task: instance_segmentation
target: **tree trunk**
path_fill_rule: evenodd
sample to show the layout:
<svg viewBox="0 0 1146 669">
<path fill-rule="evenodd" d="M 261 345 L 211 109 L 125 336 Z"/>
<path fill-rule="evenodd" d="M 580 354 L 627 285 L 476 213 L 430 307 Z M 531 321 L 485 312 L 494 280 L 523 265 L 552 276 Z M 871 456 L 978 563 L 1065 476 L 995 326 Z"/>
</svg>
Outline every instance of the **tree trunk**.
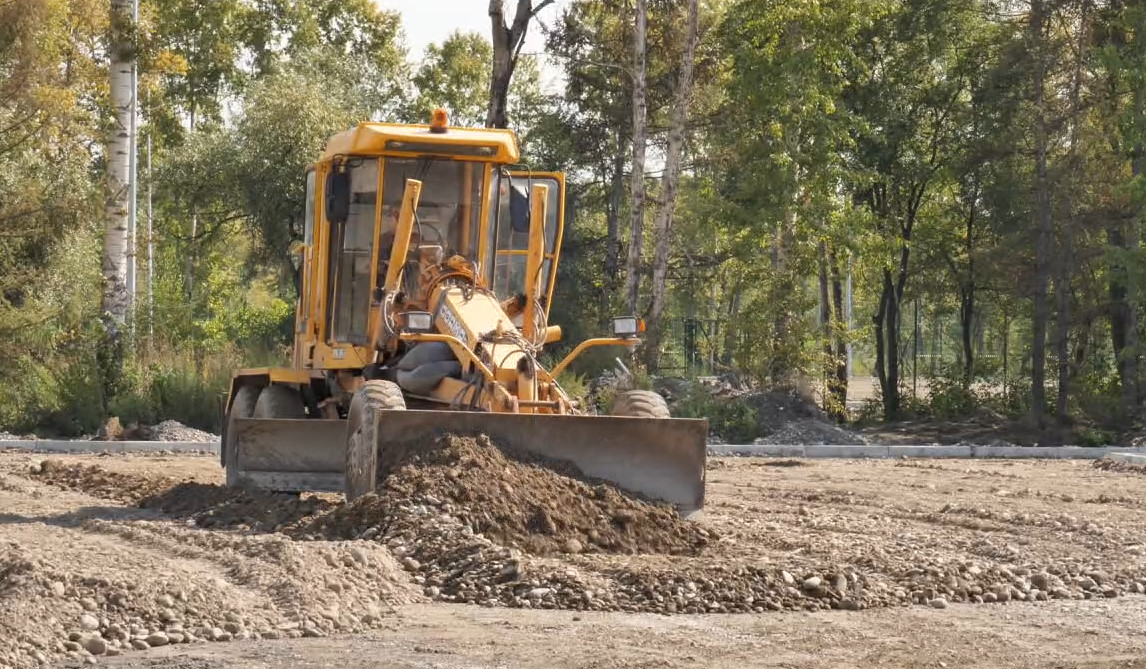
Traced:
<svg viewBox="0 0 1146 669">
<path fill-rule="evenodd" d="M 1124 426 L 1130 424 L 1138 415 L 1138 404 L 1141 384 L 1139 377 L 1140 354 L 1137 349 L 1137 298 L 1132 275 L 1127 261 L 1132 256 L 1139 237 L 1137 222 L 1141 214 L 1137 198 L 1132 198 L 1127 209 L 1111 215 L 1106 227 L 1106 242 L 1114 251 L 1110 266 L 1108 286 L 1110 335 L 1121 391 L 1121 421 Z M 1110 118 L 1119 118 L 1124 112 L 1121 105 L 1122 71 L 1112 67 L 1109 71 L 1108 110 Z M 1133 87 L 1130 128 L 1143 128 L 1143 90 L 1136 82 Z M 1126 28 L 1113 24 L 1108 27 L 1109 45 L 1120 55 L 1126 48 Z M 1142 145 L 1136 142 L 1130 152 L 1132 178 L 1137 179 L 1142 172 Z M 1126 8 L 1121 0 L 1112 0 L 1109 10 L 1112 16 L 1121 17 Z M 1121 133 L 1112 143 L 1114 152 L 1119 155 L 1126 150 Z M 1140 35 L 1143 26 L 1137 26 L 1134 33 Z"/>
<path fill-rule="evenodd" d="M 823 386 L 823 408 L 830 412 L 832 408 L 830 388 L 832 384 L 831 378 L 834 371 L 832 362 L 834 351 L 832 343 L 832 312 L 828 273 L 828 255 L 826 242 L 820 241 L 818 254 L 819 314 L 821 333 L 821 346 L 823 354 L 823 372 L 821 379 Z"/>
<path fill-rule="evenodd" d="M 689 0 L 686 38 L 676 90 L 669 131 L 665 168 L 662 179 L 662 200 L 654 220 L 655 244 L 651 302 L 648 317 L 648 345 L 646 349 L 646 361 L 649 371 L 655 370 L 659 361 L 659 351 L 663 333 L 662 320 L 666 302 L 668 264 L 686 128 L 692 91 L 695 53 L 698 39 L 698 26 L 699 0 Z"/>
<path fill-rule="evenodd" d="M 963 353 L 963 382 L 969 388 L 974 378 L 974 352 L 972 347 L 974 326 L 976 287 L 974 265 L 974 228 L 976 213 L 975 199 L 979 196 L 977 187 L 973 194 L 965 228 L 965 252 L 967 256 L 967 272 L 960 293 L 960 322 Z"/>
<path fill-rule="evenodd" d="M 839 418 L 846 418 L 847 412 L 848 371 L 846 333 L 847 333 L 846 310 L 843 283 L 836 251 L 832 249 L 830 256 L 830 262 L 832 293 L 834 312 L 833 336 L 835 340 L 835 377 L 831 389 L 834 405 L 840 413 Z"/>
<path fill-rule="evenodd" d="M 607 209 L 607 232 L 605 266 L 605 273 L 600 304 L 600 317 L 605 325 L 613 315 L 612 311 L 614 307 L 612 300 L 618 286 L 617 281 L 620 259 L 620 225 L 625 187 L 624 178 L 624 158 L 621 148 L 623 144 L 622 132 L 619 128 L 616 132 L 616 149 L 614 153 L 612 168 L 612 188 Z"/>
<path fill-rule="evenodd" d="M 1031 416 L 1036 425 L 1044 426 L 1046 405 L 1045 382 L 1046 339 L 1049 310 L 1047 290 L 1049 282 L 1052 232 L 1052 219 L 1047 166 L 1048 141 L 1046 123 L 1045 85 L 1046 69 L 1043 40 L 1045 8 L 1043 0 L 1031 0 L 1030 33 L 1035 62 L 1033 79 L 1034 99 L 1033 120 L 1035 163 L 1035 195 L 1036 199 L 1035 222 L 1036 233 L 1035 254 L 1035 275 L 1032 295 L 1033 305 L 1031 377 Z"/>
<path fill-rule="evenodd" d="M 890 271 L 885 270 L 886 289 L 889 293 L 885 327 L 887 371 L 884 392 L 885 419 L 889 421 L 898 419 L 900 411 L 899 366 L 900 355 L 899 340 L 900 310 L 900 300 L 902 292 L 891 284 L 891 275 Z"/>
<path fill-rule="evenodd" d="M 129 301 L 127 280 L 128 225 L 130 182 L 129 159 L 130 147 L 135 138 L 131 136 L 131 83 L 132 61 L 134 57 L 132 7 L 130 0 L 112 0 L 110 22 L 110 96 L 115 122 L 108 139 L 105 212 L 106 216 L 102 263 L 103 287 L 102 306 L 105 328 L 110 339 L 117 341 L 127 320 Z"/>
<path fill-rule="evenodd" d="M 493 128 L 507 128 L 509 123 L 507 107 L 508 94 L 512 77 L 516 67 L 529 22 L 542 7 L 551 4 L 552 0 L 542 0 L 535 9 L 531 0 L 517 0 L 512 25 L 505 24 L 503 0 L 490 0 L 488 12 L 491 22 L 491 41 L 493 49 L 492 68 L 486 126 Z"/>
<path fill-rule="evenodd" d="M 789 249 L 793 246 L 797 215 L 795 207 L 788 207 L 776 228 L 770 258 L 772 273 L 771 296 L 776 309 L 773 325 L 773 340 L 775 345 L 768 375 L 771 382 L 779 386 L 786 386 L 792 383 L 792 361 L 783 356 L 783 343 L 789 341 L 792 319 L 787 300 L 788 296 L 798 288 L 795 279 L 787 267 Z"/>
<path fill-rule="evenodd" d="M 734 356 L 738 343 L 738 332 L 734 326 L 738 319 L 743 293 L 743 284 L 739 280 L 732 290 L 728 305 L 726 323 L 724 335 L 724 349 L 720 362 L 727 367 L 732 367 Z"/>
<path fill-rule="evenodd" d="M 1068 219 L 1062 232 L 1062 248 L 1060 254 L 1058 277 L 1055 283 L 1057 319 L 1056 353 L 1058 360 L 1058 389 L 1056 401 L 1056 417 L 1060 424 L 1066 423 L 1067 418 L 1070 382 L 1073 376 L 1069 344 L 1071 321 L 1071 297 L 1070 284 L 1073 271 L 1073 235 L 1078 216 L 1071 184 L 1066 184 L 1063 190 Z M 1078 39 L 1070 96 L 1071 123 L 1068 144 L 1068 169 L 1075 170 L 1079 167 L 1079 125 L 1081 121 L 1080 99 L 1082 82 L 1082 70 L 1088 39 L 1088 10 L 1085 4 L 1081 8 Z M 1085 343 L 1080 343 L 1081 350 L 1085 350 Z"/>
<path fill-rule="evenodd" d="M 633 152 L 630 197 L 630 240 L 626 268 L 626 306 L 629 313 L 636 315 L 640 282 L 641 256 L 645 201 L 645 189 L 646 119 L 646 62 L 647 0 L 636 0 L 633 73 Z"/>
<path fill-rule="evenodd" d="M 893 290 L 890 278 L 890 273 L 886 268 L 883 272 L 883 287 L 877 312 L 873 318 L 876 352 L 875 367 L 880 386 L 884 410 L 885 420 L 890 420 L 888 408 L 889 395 L 888 380 L 885 367 L 886 348 L 885 343 L 885 322 L 891 296 Z"/>
</svg>

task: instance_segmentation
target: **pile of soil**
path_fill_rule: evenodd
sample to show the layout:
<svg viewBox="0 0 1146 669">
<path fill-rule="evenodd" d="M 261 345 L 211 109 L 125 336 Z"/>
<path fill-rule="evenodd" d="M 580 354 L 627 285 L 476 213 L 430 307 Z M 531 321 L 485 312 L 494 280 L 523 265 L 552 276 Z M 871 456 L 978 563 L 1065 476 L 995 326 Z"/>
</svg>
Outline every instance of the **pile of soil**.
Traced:
<svg viewBox="0 0 1146 669">
<path fill-rule="evenodd" d="M 95 465 L 66 464 L 59 460 L 50 458 L 32 465 L 30 473 L 42 482 L 67 490 L 78 490 L 97 497 L 133 504 L 144 498 L 169 489 L 176 484 L 175 480 L 168 477 L 146 477 L 110 471 Z"/>
<path fill-rule="evenodd" d="M 845 445 L 862 445 L 866 443 L 862 437 L 841 427 L 811 401 L 794 390 L 777 389 L 764 392 L 752 392 L 741 395 L 735 400 L 744 403 L 753 408 L 759 437 L 756 443 L 797 445 L 818 444 Z"/>
<path fill-rule="evenodd" d="M 154 426 L 138 428 L 139 439 L 151 441 L 163 441 L 209 443 L 219 441 L 219 436 L 212 434 L 208 432 L 187 426 L 177 421 L 171 420 L 165 420 Z"/>
<path fill-rule="evenodd" d="M 495 606 L 619 610 L 632 606 L 622 583 L 599 582 L 567 566 L 555 569 L 546 556 L 555 555 L 659 553 L 696 556 L 716 534 L 679 516 L 670 506 L 635 499 L 606 484 L 582 480 L 556 463 L 542 463 L 510 456 L 484 438 L 446 436 L 431 445 L 396 456 L 378 491 L 300 525 L 289 533 L 306 538 L 365 538 L 385 543 L 427 595 L 435 600 Z"/>
<path fill-rule="evenodd" d="M 866 443 L 864 439 L 856 434 L 829 422 L 824 420 L 809 418 L 805 418 L 789 422 L 770 432 L 767 436 L 755 439 L 755 443 L 760 444 L 793 445 L 862 445 Z"/>
<path fill-rule="evenodd" d="M 509 456 L 483 436 L 475 438 L 447 435 L 424 447 L 403 453 L 382 464 L 389 471 L 376 494 L 340 509 L 324 518 L 321 524 L 323 536 L 356 536 L 380 518 L 394 517 L 399 509 L 416 504 L 441 510 L 477 532 L 507 546 L 522 549 L 536 555 L 585 552 L 695 554 L 709 541 L 698 525 L 684 521 L 670 505 L 639 500 L 606 483 L 584 481 L 574 470 L 560 463 L 538 461 L 522 455 Z"/>
<path fill-rule="evenodd" d="M 1139 464 L 1105 457 L 1093 461 L 1093 466 L 1101 470 L 1143 475 L 1146 474 L 1146 464 Z"/>
</svg>

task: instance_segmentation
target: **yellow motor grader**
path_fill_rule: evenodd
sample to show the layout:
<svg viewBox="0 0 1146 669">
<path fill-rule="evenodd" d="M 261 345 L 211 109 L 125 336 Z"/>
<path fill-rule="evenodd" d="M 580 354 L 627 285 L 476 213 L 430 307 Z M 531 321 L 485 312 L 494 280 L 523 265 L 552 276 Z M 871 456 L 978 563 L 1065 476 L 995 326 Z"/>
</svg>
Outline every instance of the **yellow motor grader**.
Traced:
<svg viewBox="0 0 1146 669">
<path fill-rule="evenodd" d="M 445 434 L 483 434 L 509 449 L 571 463 L 585 474 L 692 512 L 703 506 L 707 420 L 671 419 L 664 398 L 648 390 L 618 391 L 609 417 L 590 414 L 563 391 L 556 378 L 581 352 L 598 345 L 634 345 L 644 324 L 634 316 L 617 317 L 611 336 L 584 340 L 549 370 L 538 362 L 543 347 L 561 339 L 561 327 L 548 323 L 563 231 L 565 184 L 563 174 L 511 171 L 520 156 L 514 133 L 507 130 L 450 127 L 445 111 L 436 109 L 429 124 L 362 123 L 329 139 L 320 158 L 307 173 L 303 241 L 294 249 L 301 278 L 292 366 L 238 370 L 233 377 L 224 410 L 221 458 L 228 483 L 278 491 L 344 492 L 349 500 L 371 492 L 396 454 Z"/>
</svg>

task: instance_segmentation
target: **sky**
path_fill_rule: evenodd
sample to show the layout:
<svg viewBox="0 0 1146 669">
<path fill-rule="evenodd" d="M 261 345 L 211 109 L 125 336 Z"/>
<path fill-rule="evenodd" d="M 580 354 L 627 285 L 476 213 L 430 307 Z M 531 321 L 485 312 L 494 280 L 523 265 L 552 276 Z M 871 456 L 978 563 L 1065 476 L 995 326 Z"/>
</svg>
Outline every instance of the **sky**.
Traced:
<svg viewBox="0 0 1146 669">
<path fill-rule="evenodd" d="M 456 30 L 477 32 L 489 39 L 491 31 L 487 0 L 375 0 L 376 4 L 385 9 L 398 11 L 401 15 L 411 60 L 418 60 L 430 43 L 440 43 Z M 527 30 L 523 53 L 543 53 L 545 37 L 536 21 Z M 564 7 L 569 4 L 570 0 L 557 0 L 554 4 L 542 10 L 537 17 L 543 25 L 552 26 Z M 543 58 L 541 62 L 543 87 L 549 88 L 557 83 L 557 68 Z M 512 16 L 514 1 L 506 1 L 508 15 Z"/>
</svg>

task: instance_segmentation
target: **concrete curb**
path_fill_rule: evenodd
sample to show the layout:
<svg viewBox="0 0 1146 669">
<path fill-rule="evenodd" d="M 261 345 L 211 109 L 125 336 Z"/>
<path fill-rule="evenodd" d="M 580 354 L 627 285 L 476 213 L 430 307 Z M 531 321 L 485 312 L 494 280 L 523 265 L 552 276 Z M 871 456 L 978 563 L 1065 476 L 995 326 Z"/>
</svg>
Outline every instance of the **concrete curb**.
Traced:
<svg viewBox="0 0 1146 669">
<path fill-rule="evenodd" d="M 1029 459 L 1097 459 L 1113 454 L 1129 456 L 1133 462 L 1146 462 L 1146 447 L 1089 447 L 1067 446 L 1042 447 L 958 445 L 954 446 L 932 445 L 902 445 L 884 446 L 862 445 L 709 445 L 708 455 L 719 456 L 774 457 L 791 458 L 920 458 Z"/>
<path fill-rule="evenodd" d="M 59 440 L 0 440 L 0 449 L 16 449 L 37 452 L 60 453 L 83 453 L 164 452 L 201 452 L 219 453 L 219 442 L 169 442 L 147 441 L 81 441 Z"/>
<path fill-rule="evenodd" d="M 945 445 L 792 445 L 748 444 L 744 445 L 709 445 L 708 454 L 714 456 L 730 456 L 796 458 L 874 459 L 899 458 L 1049 459 L 1097 459 L 1108 456 L 1124 461 L 1146 464 L 1146 447 L 1092 447 L 1065 446 L 1045 447 Z M 170 452 L 219 453 L 219 442 L 80 441 L 58 440 L 0 440 L 0 450 L 13 449 L 44 453 L 125 453 Z"/>
</svg>

